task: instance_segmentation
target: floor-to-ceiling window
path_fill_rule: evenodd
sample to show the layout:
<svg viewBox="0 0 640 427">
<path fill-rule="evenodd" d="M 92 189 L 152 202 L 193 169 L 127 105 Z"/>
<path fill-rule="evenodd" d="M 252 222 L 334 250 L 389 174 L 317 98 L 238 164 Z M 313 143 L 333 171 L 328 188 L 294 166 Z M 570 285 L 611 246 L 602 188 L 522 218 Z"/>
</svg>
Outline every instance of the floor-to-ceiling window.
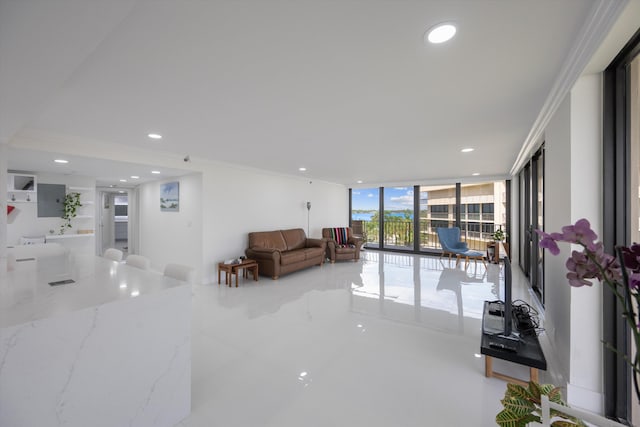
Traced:
<svg viewBox="0 0 640 427">
<path fill-rule="evenodd" d="M 450 227 L 456 225 L 456 216 L 455 216 L 457 204 L 456 199 L 456 184 L 451 185 L 431 186 L 420 186 L 419 199 L 420 213 L 419 211 L 420 244 L 419 248 L 422 250 L 437 250 L 441 249 L 437 234 L 437 227 Z"/>
<path fill-rule="evenodd" d="M 351 189 L 351 220 L 353 228 L 362 229 L 366 243 L 366 247 L 418 252 L 439 252 L 441 248 L 437 235 L 437 228 L 442 227 L 461 227 L 461 239 L 466 242 L 471 250 L 485 251 L 489 242 L 493 241 L 493 234 L 498 228 L 508 233 L 508 202 L 507 181 L 489 181 L 476 183 L 429 186 L 412 186 Z"/>
<path fill-rule="evenodd" d="M 363 236 L 365 243 L 365 247 L 379 247 L 379 220 L 380 192 L 380 188 L 366 188 L 364 189 L 353 189 L 351 193 L 352 197 L 351 203 L 352 209 L 351 214 L 352 226 L 355 221 L 361 221 Z"/>
<path fill-rule="evenodd" d="M 603 207 L 603 241 L 606 252 L 612 253 L 617 245 L 628 245 L 640 237 L 640 94 L 640 29 L 612 62 L 604 72 L 603 139 Z M 640 404 L 632 392 L 632 371 L 623 359 L 618 357 L 612 352 L 604 352 L 604 375 L 605 415 L 622 420 L 637 423 L 640 416 L 638 408 Z M 614 347 L 622 354 L 633 354 L 634 350 L 627 325 L 622 316 L 626 310 L 624 304 L 620 303 L 614 295 L 605 288 L 603 292 L 603 340 Z"/>
<path fill-rule="evenodd" d="M 386 187 L 384 190 L 384 212 L 383 247 L 386 249 L 396 249 L 413 250 L 414 230 L 413 224 L 414 214 L 414 192 L 413 187 Z"/>
<path fill-rule="evenodd" d="M 490 181 L 486 182 L 461 185 L 460 197 L 461 222 L 460 227 L 469 247 L 474 250 L 485 251 L 488 242 L 493 241 L 493 234 L 496 230 L 501 229 L 506 232 L 507 215 L 506 208 L 506 181 Z"/>
<path fill-rule="evenodd" d="M 520 256 L 519 260 L 521 268 L 529 280 L 529 284 L 538 296 L 541 302 L 544 303 L 544 255 L 543 250 L 539 245 L 540 237 L 534 230 L 543 229 L 544 223 L 544 144 L 538 150 L 520 172 L 518 176 L 519 182 L 520 230 Z"/>
</svg>

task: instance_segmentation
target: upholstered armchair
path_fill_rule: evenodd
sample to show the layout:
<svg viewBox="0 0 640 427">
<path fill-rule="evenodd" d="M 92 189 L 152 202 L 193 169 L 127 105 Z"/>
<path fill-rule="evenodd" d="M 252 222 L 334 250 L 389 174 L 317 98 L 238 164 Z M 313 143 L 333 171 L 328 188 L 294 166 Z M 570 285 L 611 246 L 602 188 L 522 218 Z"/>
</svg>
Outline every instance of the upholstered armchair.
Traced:
<svg viewBox="0 0 640 427">
<path fill-rule="evenodd" d="M 326 240 L 327 244 L 326 254 L 332 264 L 337 260 L 350 260 L 357 261 L 360 257 L 360 250 L 362 239 L 353 235 L 353 230 L 349 227 L 340 227 L 336 228 L 323 228 L 322 233 L 322 237 Z"/>
</svg>

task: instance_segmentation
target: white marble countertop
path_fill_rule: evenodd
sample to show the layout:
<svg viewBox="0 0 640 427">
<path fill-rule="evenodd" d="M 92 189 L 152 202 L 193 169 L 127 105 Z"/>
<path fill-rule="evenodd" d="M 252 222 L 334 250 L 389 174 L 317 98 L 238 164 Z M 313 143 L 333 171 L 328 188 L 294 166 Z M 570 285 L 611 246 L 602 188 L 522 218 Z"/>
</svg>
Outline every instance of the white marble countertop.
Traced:
<svg viewBox="0 0 640 427">
<path fill-rule="evenodd" d="M 0 271 L 0 328 L 21 324 L 111 302 L 142 297 L 149 294 L 180 286 L 189 286 L 187 283 L 166 277 L 158 273 L 139 269 L 99 257 L 67 254 L 59 256 L 53 256 L 9 265 L 8 271 Z M 52 286 L 48 282 L 59 281 L 71 278 L 75 283 Z"/>
</svg>

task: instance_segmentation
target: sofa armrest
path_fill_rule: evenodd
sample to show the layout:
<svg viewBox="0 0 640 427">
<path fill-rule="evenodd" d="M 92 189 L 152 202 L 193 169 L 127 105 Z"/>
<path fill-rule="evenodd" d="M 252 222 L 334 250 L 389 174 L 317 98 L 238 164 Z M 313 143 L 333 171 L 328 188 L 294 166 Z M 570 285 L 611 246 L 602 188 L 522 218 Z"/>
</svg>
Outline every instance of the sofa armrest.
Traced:
<svg viewBox="0 0 640 427">
<path fill-rule="evenodd" d="M 359 237 L 354 236 L 350 236 L 352 237 L 349 237 L 348 242 L 350 244 L 356 245 L 358 248 L 362 243 L 363 239 Z"/>
<path fill-rule="evenodd" d="M 316 247 L 325 248 L 326 246 L 326 240 L 324 239 L 307 238 L 306 241 L 306 247 Z"/>
<path fill-rule="evenodd" d="M 280 255 L 280 251 L 276 249 L 270 248 L 249 248 L 245 250 L 246 256 L 251 259 L 265 259 L 277 261 L 279 264 Z"/>
</svg>

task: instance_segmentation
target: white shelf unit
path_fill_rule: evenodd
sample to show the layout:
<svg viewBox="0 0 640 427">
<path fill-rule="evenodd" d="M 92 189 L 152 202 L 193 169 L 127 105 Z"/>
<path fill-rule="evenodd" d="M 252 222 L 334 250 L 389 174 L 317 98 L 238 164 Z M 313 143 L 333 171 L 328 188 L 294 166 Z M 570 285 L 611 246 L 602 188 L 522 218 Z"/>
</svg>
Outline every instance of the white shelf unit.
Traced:
<svg viewBox="0 0 640 427">
<path fill-rule="evenodd" d="M 9 173 L 7 178 L 7 203 L 37 203 L 37 177 L 31 174 L 13 173 Z"/>
<path fill-rule="evenodd" d="M 78 209 L 76 217 L 72 219 L 72 223 L 78 231 L 81 230 L 91 230 L 91 233 L 80 233 L 68 234 L 68 236 L 78 237 L 81 236 L 94 236 L 95 223 L 93 221 L 95 217 L 95 188 L 88 187 L 67 186 L 67 194 L 75 192 L 80 193 L 80 202 L 82 206 Z"/>
<path fill-rule="evenodd" d="M 82 234 L 77 233 L 73 234 L 63 234 L 65 235 L 53 234 L 47 235 L 44 240 L 49 240 L 68 239 L 75 238 L 88 237 L 92 237 L 95 235 L 92 233 L 86 233 Z"/>
</svg>

